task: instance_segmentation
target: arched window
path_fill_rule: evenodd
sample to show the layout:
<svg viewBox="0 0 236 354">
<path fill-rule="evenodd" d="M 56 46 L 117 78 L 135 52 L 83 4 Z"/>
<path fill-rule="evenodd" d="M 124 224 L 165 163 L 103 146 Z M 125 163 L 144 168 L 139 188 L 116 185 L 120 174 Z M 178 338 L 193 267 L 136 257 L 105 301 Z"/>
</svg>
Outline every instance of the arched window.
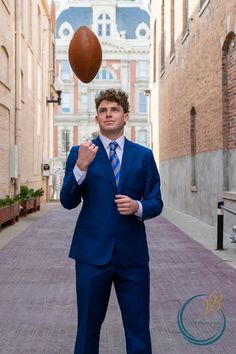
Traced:
<svg viewBox="0 0 236 354">
<path fill-rule="evenodd" d="M 96 75 L 96 79 L 101 80 L 110 80 L 114 79 L 113 74 L 105 68 L 104 68 Z"/>
<path fill-rule="evenodd" d="M 222 60 L 222 80 L 223 102 L 223 115 L 222 120 L 223 142 L 223 149 L 224 153 L 223 157 L 224 191 L 234 190 L 236 187 L 235 179 L 233 178 L 232 167 L 230 166 L 234 166 L 234 161 L 232 151 L 235 151 L 236 147 L 236 121 L 235 110 L 236 108 L 235 97 L 236 77 L 234 68 L 236 67 L 236 35 L 234 32 L 230 32 L 226 37 L 223 47 Z"/>
<path fill-rule="evenodd" d="M 98 18 L 97 22 L 98 24 L 98 36 L 100 37 L 104 36 L 106 37 L 110 37 L 111 33 L 111 19 L 109 15 L 107 14 L 101 14 Z"/>
</svg>

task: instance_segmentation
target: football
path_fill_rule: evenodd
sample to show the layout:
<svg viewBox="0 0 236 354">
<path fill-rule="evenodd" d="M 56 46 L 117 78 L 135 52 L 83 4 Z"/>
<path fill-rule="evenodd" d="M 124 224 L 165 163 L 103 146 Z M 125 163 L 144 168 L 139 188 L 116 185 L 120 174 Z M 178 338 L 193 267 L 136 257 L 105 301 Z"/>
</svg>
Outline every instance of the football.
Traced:
<svg viewBox="0 0 236 354">
<path fill-rule="evenodd" d="M 72 69 L 74 73 L 78 78 L 80 80 L 85 83 L 89 83 L 93 80 L 100 68 L 102 59 L 102 52 L 100 43 L 96 35 L 86 26 L 80 26 L 76 31 L 70 43 L 68 53 L 69 61 Z"/>
</svg>

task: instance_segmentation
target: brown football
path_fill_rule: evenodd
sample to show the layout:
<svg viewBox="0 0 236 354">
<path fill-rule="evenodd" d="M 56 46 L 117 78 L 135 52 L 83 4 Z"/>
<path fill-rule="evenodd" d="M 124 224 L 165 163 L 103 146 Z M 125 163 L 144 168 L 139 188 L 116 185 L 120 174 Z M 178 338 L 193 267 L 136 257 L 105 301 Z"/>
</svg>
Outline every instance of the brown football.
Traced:
<svg viewBox="0 0 236 354">
<path fill-rule="evenodd" d="M 98 39 L 94 33 L 86 26 L 80 26 L 76 31 L 70 43 L 68 52 L 69 60 L 72 69 L 75 74 L 82 82 L 87 83 L 91 82 L 93 80 L 100 68 L 102 59 L 102 52 L 100 43 Z"/>
</svg>

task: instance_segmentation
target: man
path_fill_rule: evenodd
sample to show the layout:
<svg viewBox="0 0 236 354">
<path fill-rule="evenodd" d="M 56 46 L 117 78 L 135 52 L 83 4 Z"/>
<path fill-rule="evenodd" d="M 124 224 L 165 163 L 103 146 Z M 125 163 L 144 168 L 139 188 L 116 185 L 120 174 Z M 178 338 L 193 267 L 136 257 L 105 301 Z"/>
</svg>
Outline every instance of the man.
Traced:
<svg viewBox="0 0 236 354">
<path fill-rule="evenodd" d="M 107 310 L 112 282 L 114 285 L 120 308 L 125 332 L 127 354 L 151 354 L 151 344 L 149 328 L 149 280 L 148 251 L 145 231 L 144 220 L 154 217 L 161 213 L 163 204 L 161 199 L 159 174 L 151 150 L 127 140 L 124 136 L 124 127 L 128 119 L 129 108 L 128 95 L 121 90 L 108 89 L 100 92 L 99 96 L 95 99 L 97 115 L 96 120 L 100 129 L 100 136 L 93 141 L 87 141 L 78 146 L 72 148 L 67 161 L 64 181 L 61 193 L 61 203 L 65 208 L 70 209 L 77 207 L 83 199 L 82 208 L 77 221 L 70 251 L 70 256 L 76 260 L 76 283 L 78 314 L 78 328 L 75 346 L 75 354 L 97 354 L 99 350 L 99 340 L 100 330 Z"/>
</svg>

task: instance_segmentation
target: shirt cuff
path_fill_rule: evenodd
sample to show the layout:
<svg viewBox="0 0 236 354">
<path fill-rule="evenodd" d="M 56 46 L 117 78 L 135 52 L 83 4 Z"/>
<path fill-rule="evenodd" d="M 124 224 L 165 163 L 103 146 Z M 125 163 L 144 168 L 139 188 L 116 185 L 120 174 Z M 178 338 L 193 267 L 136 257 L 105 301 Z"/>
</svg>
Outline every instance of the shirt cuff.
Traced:
<svg viewBox="0 0 236 354">
<path fill-rule="evenodd" d="M 85 180 L 87 173 L 87 171 L 81 171 L 77 165 L 76 164 L 73 170 L 74 176 L 79 186 L 80 185 L 81 185 L 84 180 Z"/>
<path fill-rule="evenodd" d="M 140 201 L 136 200 L 137 201 L 139 206 L 138 211 L 134 214 L 141 220 L 142 219 L 143 211 L 142 203 Z"/>
</svg>

